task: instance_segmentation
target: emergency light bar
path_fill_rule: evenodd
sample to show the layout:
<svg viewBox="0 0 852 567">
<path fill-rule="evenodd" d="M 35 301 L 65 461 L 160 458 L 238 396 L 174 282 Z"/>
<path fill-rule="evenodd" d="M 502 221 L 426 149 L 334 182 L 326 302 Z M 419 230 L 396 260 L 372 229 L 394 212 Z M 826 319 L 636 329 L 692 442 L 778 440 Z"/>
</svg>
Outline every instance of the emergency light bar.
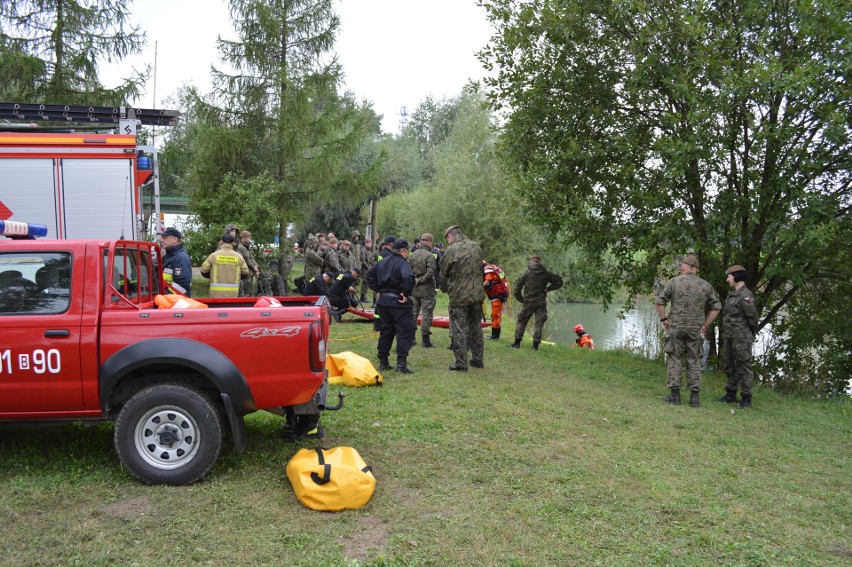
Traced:
<svg viewBox="0 0 852 567">
<path fill-rule="evenodd" d="M 0 220 L 0 235 L 16 238 L 21 238 L 34 239 L 38 237 L 42 237 L 47 236 L 48 229 L 46 225 L 35 224 L 13 221 L 6 221 Z"/>
</svg>

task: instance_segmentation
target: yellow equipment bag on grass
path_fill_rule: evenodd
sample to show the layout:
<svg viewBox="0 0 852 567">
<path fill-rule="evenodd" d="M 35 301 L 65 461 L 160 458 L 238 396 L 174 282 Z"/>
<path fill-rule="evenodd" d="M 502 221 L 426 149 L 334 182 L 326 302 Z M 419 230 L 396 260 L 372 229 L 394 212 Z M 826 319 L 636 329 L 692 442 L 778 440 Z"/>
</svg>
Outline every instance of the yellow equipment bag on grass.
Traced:
<svg viewBox="0 0 852 567">
<path fill-rule="evenodd" d="M 300 449 L 288 463 L 286 469 L 287 476 L 300 502 L 308 508 L 323 511 L 335 511 L 360 508 L 367 504 L 374 492 L 376 481 L 372 473 L 372 468 L 365 463 L 359 453 L 353 447 L 338 447 L 330 449 Z"/>
<path fill-rule="evenodd" d="M 334 385 L 342 385 L 354 387 L 382 385 L 383 378 L 376 370 L 372 363 L 367 359 L 352 352 L 347 351 L 337 354 L 328 354 L 326 365 L 329 374 L 328 383 Z"/>
</svg>

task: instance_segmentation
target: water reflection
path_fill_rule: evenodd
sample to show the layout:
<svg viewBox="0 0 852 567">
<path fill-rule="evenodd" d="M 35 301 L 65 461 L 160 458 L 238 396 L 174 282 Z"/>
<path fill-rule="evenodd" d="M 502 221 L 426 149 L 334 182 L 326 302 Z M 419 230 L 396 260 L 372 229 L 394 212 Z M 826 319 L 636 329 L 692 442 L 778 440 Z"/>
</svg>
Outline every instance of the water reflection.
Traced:
<svg viewBox="0 0 852 567">
<path fill-rule="evenodd" d="M 549 318 L 545 326 L 544 339 L 558 344 L 573 345 L 577 336 L 573 331 L 574 325 L 581 323 L 594 340 L 598 349 L 611 349 L 621 347 L 626 347 L 650 357 L 656 356 L 661 350 L 661 337 L 659 333 L 659 322 L 654 306 L 646 301 L 639 301 L 634 309 L 624 313 L 620 317 L 618 307 L 614 306 L 604 312 L 602 304 L 586 303 L 557 303 L 548 305 Z M 528 332 L 531 331 L 532 320 L 528 326 Z"/>
</svg>

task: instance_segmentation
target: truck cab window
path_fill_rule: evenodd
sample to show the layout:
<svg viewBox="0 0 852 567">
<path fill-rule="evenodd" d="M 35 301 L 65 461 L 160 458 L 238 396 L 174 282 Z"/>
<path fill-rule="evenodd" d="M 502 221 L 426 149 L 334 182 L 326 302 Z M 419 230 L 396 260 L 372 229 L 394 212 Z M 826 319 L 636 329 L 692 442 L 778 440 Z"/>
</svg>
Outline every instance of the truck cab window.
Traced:
<svg viewBox="0 0 852 567">
<path fill-rule="evenodd" d="M 70 305 L 71 269 L 71 257 L 69 253 L 61 252 L 39 252 L 30 253 L 8 253 L 0 254 L 0 314 L 53 314 L 65 312 Z"/>
</svg>

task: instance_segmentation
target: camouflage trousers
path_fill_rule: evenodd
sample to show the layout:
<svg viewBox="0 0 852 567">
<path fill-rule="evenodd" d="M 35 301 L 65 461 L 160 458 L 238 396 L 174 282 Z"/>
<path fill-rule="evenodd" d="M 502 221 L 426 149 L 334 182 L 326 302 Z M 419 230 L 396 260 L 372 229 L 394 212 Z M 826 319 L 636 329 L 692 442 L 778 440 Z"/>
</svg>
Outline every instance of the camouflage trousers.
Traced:
<svg viewBox="0 0 852 567">
<path fill-rule="evenodd" d="M 429 337 L 431 334 L 431 329 L 434 309 L 436 304 L 436 296 L 422 298 L 414 297 L 413 300 L 413 309 L 415 320 L 420 315 L 422 315 L 421 330 L 423 337 Z"/>
<path fill-rule="evenodd" d="M 254 276 L 248 278 L 240 280 L 240 284 L 239 297 L 249 297 L 257 295 L 254 289 Z"/>
<path fill-rule="evenodd" d="M 468 368 L 468 350 L 471 354 L 471 362 L 479 364 L 483 363 L 484 357 L 484 340 L 480 320 L 482 311 L 480 303 L 470 305 L 449 308 L 450 326 L 450 334 L 452 338 L 452 345 L 455 357 L 455 365 L 460 368 Z"/>
<path fill-rule="evenodd" d="M 726 389 L 736 392 L 739 388 L 741 394 L 752 395 L 753 380 L 752 357 L 752 350 L 753 340 L 749 338 L 730 338 L 724 337 L 722 344 L 724 359 L 724 369 L 728 379 Z"/>
<path fill-rule="evenodd" d="M 542 337 L 543 327 L 548 318 L 547 309 L 547 300 L 535 302 L 527 302 L 523 304 L 523 308 L 518 316 L 516 326 L 514 337 L 517 341 L 522 339 L 528 322 L 535 315 L 535 320 L 533 337 L 534 341 L 540 341 Z"/>
<path fill-rule="evenodd" d="M 687 378 L 687 385 L 690 391 L 699 392 L 702 378 L 700 366 L 703 353 L 703 339 L 698 329 L 692 330 L 672 327 L 665 340 L 664 350 L 667 355 L 667 388 L 672 389 L 680 389 L 682 380 L 682 373 L 685 363 Z"/>
</svg>

